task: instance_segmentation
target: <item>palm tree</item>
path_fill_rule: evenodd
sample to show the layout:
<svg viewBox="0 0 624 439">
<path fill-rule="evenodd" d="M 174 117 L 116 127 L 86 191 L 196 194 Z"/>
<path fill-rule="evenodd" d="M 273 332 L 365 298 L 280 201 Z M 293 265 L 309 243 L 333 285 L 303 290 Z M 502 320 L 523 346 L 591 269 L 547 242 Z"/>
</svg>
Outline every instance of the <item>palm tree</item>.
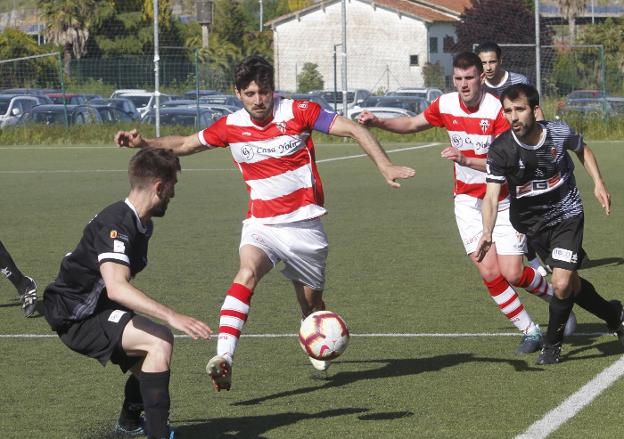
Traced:
<svg viewBox="0 0 624 439">
<path fill-rule="evenodd" d="M 585 9 L 587 4 L 587 0 L 559 0 L 559 7 L 562 14 L 568 21 L 570 41 L 570 45 L 574 45 L 576 38 L 576 31 L 575 20 Z"/>
<path fill-rule="evenodd" d="M 67 77 L 71 75 L 70 64 L 72 57 L 79 58 L 86 54 L 86 47 L 89 36 L 89 28 L 95 15 L 96 5 L 96 0 L 38 0 L 38 6 L 43 19 L 46 24 L 46 36 L 49 42 L 63 46 L 64 73 Z"/>
</svg>

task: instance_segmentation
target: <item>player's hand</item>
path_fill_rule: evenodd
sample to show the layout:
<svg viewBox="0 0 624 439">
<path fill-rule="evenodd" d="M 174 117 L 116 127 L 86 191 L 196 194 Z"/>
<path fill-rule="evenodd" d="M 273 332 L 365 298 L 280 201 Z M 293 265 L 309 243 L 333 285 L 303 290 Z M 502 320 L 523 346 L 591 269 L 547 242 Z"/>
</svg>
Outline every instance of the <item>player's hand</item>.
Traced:
<svg viewBox="0 0 624 439">
<path fill-rule="evenodd" d="M 594 190 L 594 194 L 604 211 L 607 216 L 610 215 L 611 200 L 611 196 L 604 185 L 605 184 L 600 184 L 595 186 Z"/>
<path fill-rule="evenodd" d="M 403 166 L 391 165 L 381 169 L 381 172 L 384 177 L 386 181 L 391 187 L 395 188 L 399 188 L 400 184 L 395 180 L 400 179 L 405 179 L 414 177 L 416 172 L 415 170 L 409 167 Z"/>
<path fill-rule="evenodd" d="M 462 152 L 458 149 L 451 146 L 447 146 L 441 153 L 441 157 L 442 157 L 457 163 L 461 166 L 466 166 L 466 158 Z"/>
<path fill-rule="evenodd" d="M 376 116 L 371 113 L 367 111 L 363 111 L 357 118 L 357 122 L 362 125 L 372 127 L 376 127 L 378 124 L 379 120 Z"/>
<path fill-rule="evenodd" d="M 203 322 L 189 316 L 177 313 L 173 313 L 175 314 L 169 319 L 168 324 L 174 328 L 185 333 L 194 339 L 202 338 L 203 339 L 209 339 L 212 333 L 210 327 Z"/>
<path fill-rule="evenodd" d="M 114 137 L 114 141 L 119 147 L 135 148 L 143 147 L 144 141 L 137 129 L 134 129 L 130 131 L 118 131 Z"/>
<path fill-rule="evenodd" d="M 484 258 L 491 247 L 492 243 L 492 239 L 490 234 L 483 233 L 481 238 L 477 246 L 475 253 L 475 258 L 477 262 L 481 262 Z"/>
</svg>

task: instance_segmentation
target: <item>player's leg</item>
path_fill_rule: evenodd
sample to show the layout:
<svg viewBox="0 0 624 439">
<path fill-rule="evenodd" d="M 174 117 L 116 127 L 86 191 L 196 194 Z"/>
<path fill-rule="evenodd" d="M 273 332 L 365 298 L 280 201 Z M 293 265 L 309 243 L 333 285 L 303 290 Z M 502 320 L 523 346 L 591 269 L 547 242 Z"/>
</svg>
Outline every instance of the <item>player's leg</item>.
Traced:
<svg viewBox="0 0 624 439">
<path fill-rule="evenodd" d="M 323 290 L 316 290 L 298 281 L 293 281 L 293 284 L 297 299 L 301 309 L 302 320 L 304 319 L 310 314 L 317 311 L 325 310 L 325 304 L 322 297 L 323 293 Z"/>
<path fill-rule="evenodd" d="M 19 270 L 7 249 L 6 249 L 0 240 L 0 271 L 15 287 L 22 303 L 22 308 L 25 316 L 29 317 L 34 313 L 36 306 L 36 282 L 30 277 L 26 276 Z"/>
<path fill-rule="evenodd" d="M 549 303 L 550 303 L 553 296 L 553 289 L 551 284 L 535 269 L 529 266 L 523 265 L 523 259 L 522 255 L 514 254 L 504 255 L 498 254 L 498 260 L 501 272 L 511 285 L 523 288 L 534 295 Z M 576 315 L 571 311 L 564 330 L 565 337 L 571 335 L 576 330 Z M 501 251 L 497 245 L 498 252 Z"/>
<path fill-rule="evenodd" d="M 266 239 L 260 238 L 261 226 L 253 233 L 249 233 L 249 229 L 244 228 L 239 254 L 240 258 L 240 268 L 227 292 L 220 311 L 219 332 L 217 343 L 217 355 L 210 359 L 206 368 L 207 372 L 211 377 L 215 390 L 219 391 L 223 389 L 229 390 L 231 386 L 231 371 L 234 354 L 243 328 L 249 314 L 251 299 L 254 289 L 263 276 L 273 268 L 275 261 L 269 257 L 270 250 L 266 247 L 262 248 L 254 244 L 247 243 L 249 238 L 254 239 L 261 239 L 265 242 L 270 242 L 268 236 Z"/>
<path fill-rule="evenodd" d="M 532 320 L 522 304 L 517 294 L 513 288 L 502 275 L 498 263 L 496 242 L 490 248 L 481 262 L 477 261 L 475 253 L 482 231 L 482 219 L 480 207 L 480 200 L 464 196 L 456 196 L 455 201 L 455 215 L 458 228 L 466 252 L 476 267 L 490 295 L 500 310 L 509 320 L 515 326 L 523 333 L 523 340 L 516 352 L 523 353 L 528 353 L 537 351 L 541 344 L 541 334 L 538 327 Z M 498 224 L 502 220 L 498 219 L 493 233 L 497 233 Z"/>
<path fill-rule="evenodd" d="M 169 438 L 170 433 L 168 423 L 170 404 L 169 386 L 170 376 L 170 368 L 174 339 L 171 330 L 167 327 L 156 323 L 142 316 L 134 316 L 126 326 L 122 336 L 122 347 L 128 356 L 144 357 L 142 361 L 131 368 L 132 373 L 138 382 L 139 386 L 139 392 L 143 401 L 143 408 L 145 415 L 145 428 L 149 438 Z M 136 399 L 137 393 L 134 382 L 129 379 L 127 383 L 129 394 L 127 392 L 125 397 L 131 400 Z"/>
</svg>

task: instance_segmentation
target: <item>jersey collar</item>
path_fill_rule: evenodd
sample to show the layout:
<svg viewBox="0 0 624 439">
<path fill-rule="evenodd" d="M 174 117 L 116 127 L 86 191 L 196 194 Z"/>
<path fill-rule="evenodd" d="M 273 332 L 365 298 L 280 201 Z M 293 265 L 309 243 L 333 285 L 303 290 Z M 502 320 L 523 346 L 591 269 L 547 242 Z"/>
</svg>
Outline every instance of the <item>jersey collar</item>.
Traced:
<svg viewBox="0 0 624 439">
<path fill-rule="evenodd" d="M 544 143 L 546 139 L 546 130 L 542 125 L 538 123 L 538 125 L 541 129 L 540 139 L 539 140 L 536 145 L 528 145 L 519 140 L 512 129 L 510 131 L 515 141 L 518 145 L 524 149 L 529 150 L 536 150 L 540 148 Z"/>
<path fill-rule="evenodd" d="M 128 198 L 125 198 L 124 203 L 131 209 L 134 214 L 138 230 L 143 234 L 145 234 L 147 230 L 145 226 L 142 223 L 135 207 Z"/>
<path fill-rule="evenodd" d="M 502 78 L 497 84 L 493 84 L 491 83 L 486 79 L 485 78 L 485 83 L 488 87 L 493 88 L 497 88 L 503 85 L 507 80 L 509 76 L 509 72 L 507 71 L 506 70 Z"/>
</svg>

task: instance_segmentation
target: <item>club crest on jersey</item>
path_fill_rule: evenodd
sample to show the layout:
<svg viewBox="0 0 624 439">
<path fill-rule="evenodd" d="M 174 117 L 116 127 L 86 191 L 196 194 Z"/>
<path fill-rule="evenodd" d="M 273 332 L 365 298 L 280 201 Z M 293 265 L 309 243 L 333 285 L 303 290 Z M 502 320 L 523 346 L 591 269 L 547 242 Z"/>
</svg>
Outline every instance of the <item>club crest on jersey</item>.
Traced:
<svg viewBox="0 0 624 439">
<path fill-rule="evenodd" d="M 308 107 L 308 102 L 309 101 L 299 102 L 298 107 L 299 109 L 306 110 Z"/>
<path fill-rule="evenodd" d="M 277 122 L 275 125 L 279 131 L 283 134 L 287 133 L 286 132 L 286 122 Z"/>
<path fill-rule="evenodd" d="M 550 150 L 550 154 L 554 162 L 555 159 L 556 161 L 557 154 L 557 150 L 553 145 Z"/>
<path fill-rule="evenodd" d="M 484 134 L 488 131 L 490 124 L 489 120 L 485 119 L 482 119 L 480 122 L 480 126 Z"/>
</svg>

